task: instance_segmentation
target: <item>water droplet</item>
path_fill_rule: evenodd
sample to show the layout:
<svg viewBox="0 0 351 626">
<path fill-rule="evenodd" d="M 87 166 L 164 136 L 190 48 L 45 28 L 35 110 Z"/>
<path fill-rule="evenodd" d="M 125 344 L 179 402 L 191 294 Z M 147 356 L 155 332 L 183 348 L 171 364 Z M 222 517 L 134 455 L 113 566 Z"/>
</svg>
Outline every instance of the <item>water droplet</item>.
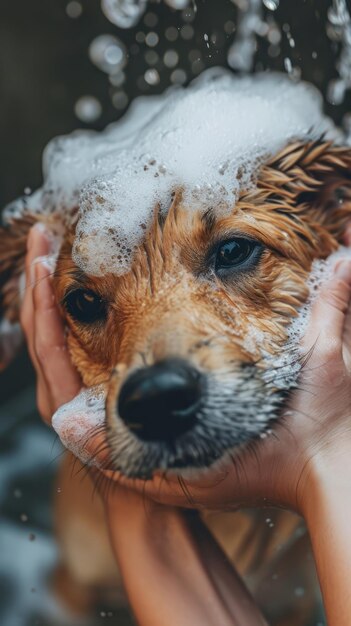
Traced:
<svg viewBox="0 0 351 626">
<path fill-rule="evenodd" d="M 147 0 L 102 0 L 101 5 L 102 10 L 105 15 L 111 22 L 119 27 L 128 29 L 136 25 L 147 7 Z"/>
<path fill-rule="evenodd" d="M 100 35 L 94 39 L 90 45 L 89 50 L 89 56 L 92 62 L 101 70 L 109 74 L 116 72 L 124 66 L 126 62 L 126 51 L 123 43 L 115 37 L 111 35 Z"/>
<path fill-rule="evenodd" d="M 190 40 L 192 39 L 194 35 L 194 31 L 193 27 L 189 24 L 185 24 L 180 30 L 180 35 L 183 40 Z"/>
<path fill-rule="evenodd" d="M 293 69 L 292 67 L 292 63 L 290 59 L 291 58 L 286 57 L 284 60 L 284 65 L 285 69 L 289 74 L 291 73 Z"/>
<path fill-rule="evenodd" d="M 178 29 L 174 27 L 168 27 L 165 32 L 165 36 L 167 40 L 172 42 L 176 41 L 179 35 Z"/>
<path fill-rule="evenodd" d="M 146 13 L 143 20 L 146 26 L 150 28 L 152 28 L 156 26 L 158 22 L 158 17 L 155 13 L 149 12 L 147 13 Z"/>
<path fill-rule="evenodd" d="M 170 78 L 172 83 L 177 84 L 183 84 L 187 81 L 187 76 L 185 71 L 181 69 L 177 69 L 172 72 L 172 73 Z"/>
<path fill-rule="evenodd" d="M 305 594 L 305 589 L 302 587 L 296 587 L 294 591 L 294 594 L 295 596 L 300 598 L 304 596 Z"/>
<path fill-rule="evenodd" d="M 75 19 L 76 19 L 81 16 L 83 9 L 81 3 L 75 0 L 69 1 L 66 7 L 66 13 L 70 18 Z"/>
<path fill-rule="evenodd" d="M 159 60 L 159 56 L 155 50 L 147 50 L 145 53 L 145 59 L 147 63 L 147 64 L 152 66 L 157 64 Z"/>
<path fill-rule="evenodd" d="M 135 36 L 136 41 L 141 44 L 145 42 L 145 33 L 141 31 L 138 31 Z"/>
<path fill-rule="evenodd" d="M 96 121 L 100 116 L 102 112 L 102 107 L 99 101 L 93 96 L 86 95 L 78 99 L 76 103 L 74 108 L 75 114 L 82 122 L 89 123 Z"/>
<path fill-rule="evenodd" d="M 20 516 L 20 518 L 21 522 L 26 523 L 28 520 L 28 516 L 26 514 L 22 513 Z"/>
<path fill-rule="evenodd" d="M 155 69 L 149 69 L 144 73 L 144 78 L 146 83 L 152 86 L 157 85 L 160 81 L 160 77 L 158 71 Z"/>
<path fill-rule="evenodd" d="M 272 11 L 276 11 L 279 6 L 280 2 L 280 0 L 263 0 L 263 3 L 266 8 Z"/>
<path fill-rule="evenodd" d="M 228 20 L 224 25 L 224 30 L 226 34 L 230 35 L 234 32 L 236 27 L 234 22 L 230 20 Z"/>
<path fill-rule="evenodd" d="M 158 44 L 159 40 L 158 34 L 152 31 L 146 35 L 145 42 L 149 47 L 154 47 Z"/>
<path fill-rule="evenodd" d="M 123 91 L 116 91 L 112 96 L 112 101 L 113 105 L 116 109 L 121 110 L 125 108 L 128 104 L 128 98 L 127 94 Z"/>
<path fill-rule="evenodd" d="M 181 10 L 188 6 L 188 0 L 165 0 L 167 5 L 174 9 L 179 10 Z"/>
<path fill-rule="evenodd" d="M 179 57 L 178 53 L 174 50 L 167 50 L 164 55 L 163 60 L 165 66 L 169 68 L 173 68 L 177 65 L 179 61 Z"/>
<path fill-rule="evenodd" d="M 110 75 L 109 80 L 112 86 L 113 85 L 115 87 L 120 87 L 124 84 L 125 80 L 125 74 L 123 71 L 119 71 L 115 74 Z"/>
</svg>

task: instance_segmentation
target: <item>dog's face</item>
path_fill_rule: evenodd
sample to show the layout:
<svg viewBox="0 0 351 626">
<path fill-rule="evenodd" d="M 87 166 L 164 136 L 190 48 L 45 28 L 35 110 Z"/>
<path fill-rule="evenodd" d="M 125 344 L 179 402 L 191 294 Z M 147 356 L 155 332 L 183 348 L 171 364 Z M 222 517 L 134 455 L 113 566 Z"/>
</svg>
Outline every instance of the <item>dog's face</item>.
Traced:
<svg viewBox="0 0 351 626">
<path fill-rule="evenodd" d="M 331 177 L 321 190 L 316 181 L 315 188 L 300 163 L 321 151 L 320 146 L 306 147 L 294 146 L 263 169 L 256 189 L 244 192 L 230 214 L 220 216 L 210 209 L 205 214 L 189 210 L 183 205 L 181 192 L 175 194 L 167 217 L 155 213 L 154 223 L 134 259 L 132 269 L 123 276 L 88 277 L 71 260 L 72 237 L 66 239 L 58 263 L 55 290 L 68 324 L 70 350 L 86 385 L 106 384 L 108 389 L 107 428 L 113 466 L 129 476 L 149 477 L 155 469 L 206 467 L 231 448 L 258 436 L 265 430 L 285 398 L 292 380 L 282 364 L 281 353 L 287 338 L 287 326 L 307 295 L 306 281 L 313 259 L 326 256 L 336 248 L 350 205 L 347 186 L 341 187 L 340 177 Z M 296 354 L 287 355 L 288 368 L 293 367 Z"/>
<path fill-rule="evenodd" d="M 102 384 L 107 388 L 107 433 L 113 466 L 127 476 L 150 477 L 155 469 L 207 467 L 230 449 L 260 435 L 267 427 L 286 397 L 291 381 L 280 359 L 289 323 L 307 296 L 306 279 L 313 259 L 325 257 L 337 248 L 351 211 L 351 196 L 348 178 L 350 152 L 324 144 L 290 146 L 261 170 L 256 188 L 242 193 L 235 207 L 228 215 L 219 215 L 210 208 L 204 213 L 189 210 L 183 205 L 181 191 L 175 193 L 167 217 L 155 212 L 154 223 L 136 254 L 130 271 L 123 276 L 108 275 L 101 277 L 87 276 L 73 263 L 71 251 L 75 233 L 68 233 L 61 250 L 54 279 L 54 288 L 69 330 L 68 339 L 72 357 L 87 387 Z M 292 354 L 287 360 L 291 367 L 296 356 Z"/>
</svg>

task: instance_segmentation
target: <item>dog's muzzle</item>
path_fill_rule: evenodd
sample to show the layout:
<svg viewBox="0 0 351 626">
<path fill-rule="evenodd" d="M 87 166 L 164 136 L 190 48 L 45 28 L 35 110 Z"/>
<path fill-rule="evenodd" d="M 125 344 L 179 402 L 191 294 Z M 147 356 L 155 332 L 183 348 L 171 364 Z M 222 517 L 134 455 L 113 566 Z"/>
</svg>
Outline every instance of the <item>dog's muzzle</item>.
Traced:
<svg viewBox="0 0 351 626">
<path fill-rule="evenodd" d="M 185 361 L 173 358 L 161 361 L 151 366 L 145 367 L 134 372 L 128 377 L 121 388 L 117 405 L 118 414 L 128 428 L 142 441 L 164 442 L 170 445 L 178 438 L 188 432 L 195 426 L 197 412 L 201 401 L 204 385 L 204 378 L 199 371 Z"/>
</svg>

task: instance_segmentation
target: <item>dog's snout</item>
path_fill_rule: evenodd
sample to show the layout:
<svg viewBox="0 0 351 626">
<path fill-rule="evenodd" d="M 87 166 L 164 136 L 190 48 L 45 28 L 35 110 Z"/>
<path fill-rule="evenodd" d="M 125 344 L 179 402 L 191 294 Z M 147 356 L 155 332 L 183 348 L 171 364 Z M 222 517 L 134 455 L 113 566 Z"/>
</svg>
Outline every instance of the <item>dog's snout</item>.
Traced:
<svg viewBox="0 0 351 626">
<path fill-rule="evenodd" d="M 142 440 L 171 442 L 192 428 L 196 420 L 196 413 L 201 399 L 203 384 L 202 375 L 185 361 L 178 359 L 169 359 L 136 371 L 126 380 L 121 389 L 118 404 L 118 412 L 120 417 L 133 432 Z"/>
</svg>

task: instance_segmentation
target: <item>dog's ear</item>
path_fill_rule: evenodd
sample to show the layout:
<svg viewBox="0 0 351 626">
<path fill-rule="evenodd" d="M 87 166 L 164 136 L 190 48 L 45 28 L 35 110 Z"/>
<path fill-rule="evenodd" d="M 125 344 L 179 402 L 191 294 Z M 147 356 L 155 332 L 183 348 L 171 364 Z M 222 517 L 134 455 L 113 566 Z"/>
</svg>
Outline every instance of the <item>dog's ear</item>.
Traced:
<svg viewBox="0 0 351 626">
<path fill-rule="evenodd" d="M 264 184 L 276 192 L 277 188 L 289 205 L 294 207 L 294 213 L 296 217 L 306 218 L 310 224 L 314 223 L 326 230 L 337 242 L 341 243 L 346 226 L 351 220 L 351 148 L 324 141 L 318 141 L 307 143 L 297 143 L 289 145 L 274 159 L 268 165 Z"/>
<path fill-rule="evenodd" d="M 28 214 L 12 220 L 5 226 L 0 229 L 0 351 L 0 369 L 6 366 L 13 356 L 21 342 L 20 338 L 19 315 L 20 311 L 21 291 L 24 287 L 21 283 L 21 277 L 23 276 L 28 234 L 31 227 L 36 223 L 38 217 Z"/>
</svg>

